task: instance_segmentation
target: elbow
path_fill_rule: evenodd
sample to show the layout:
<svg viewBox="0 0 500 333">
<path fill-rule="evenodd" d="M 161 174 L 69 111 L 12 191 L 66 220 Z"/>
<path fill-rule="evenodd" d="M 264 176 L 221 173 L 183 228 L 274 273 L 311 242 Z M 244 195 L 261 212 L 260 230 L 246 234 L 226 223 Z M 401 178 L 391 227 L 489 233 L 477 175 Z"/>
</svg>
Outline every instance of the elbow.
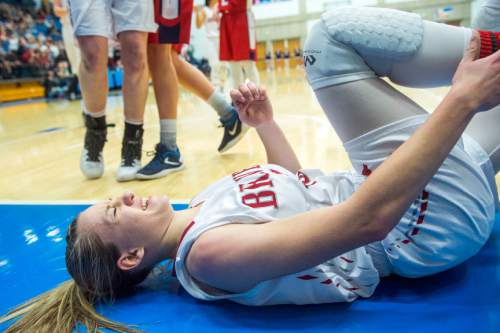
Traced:
<svg viewBox="0 0 500 333">
<path fill-rule="evenodd" d="M 378 212 L 373 215 L 369 223 L 368 229 L 372 239 L 369 240 L 373 242 L 376 241 L 381 241 L 386 238 L 389 233 L 397 224 L 400 220 L 394 218 L 394 214 L 386 214 L 383 210 L 380 212 Z"/>
<path fill-rule="evenodd" d="M 368 244 L 374 242 L 380 241 L 386 238 L 387 234 L 389 233 L 392 228 L 387 227 L 388 223 L 388 219 L 386 215 L 377 212 L 373 212 L 368 214 L 364 214 L 359 220 L 360 224 L 361 224 L 358 228 L 358 230 L 362 236 L 363 243 Z"/>
<path fill-rule="evenodd" d="M 387 236 L 390 230 L 388 230 L 385 228 L 378 226 L 380 225 L 374 225 L 376 226 L 372 226 L 372 229 L 370 233 L 371 237 L 370 242 L 376 242 L 384 240 Z"/>
</svg>

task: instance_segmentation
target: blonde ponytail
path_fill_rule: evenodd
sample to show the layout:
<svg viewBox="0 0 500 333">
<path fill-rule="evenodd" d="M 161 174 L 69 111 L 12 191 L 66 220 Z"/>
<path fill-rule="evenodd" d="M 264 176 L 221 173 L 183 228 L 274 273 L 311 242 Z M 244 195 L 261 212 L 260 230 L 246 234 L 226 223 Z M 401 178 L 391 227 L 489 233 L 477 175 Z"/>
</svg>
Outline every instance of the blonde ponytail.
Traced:
<svg viewBox="0 0 500 333">
<path fill-rule="evenodd" d="M 71 333 L 76 326 L 80 324 L 89 332 L 97 332 L 101 328 L 109 329 L 117 332 L 136 333 L 141 331 L 110 320 L 98 314 L 85 293 L 81 291 L 72 279 L 47 292 L 32 299 L 12 310 L 4 316 L 0 318 L 0 323 L 4 323 L 13 319 L 21 317 L 4 332 L 7 333 L 24 333 L 28 332 L 45 333 Z"/>
<path fill-rule="evenodd" d="M 28 332 L 41 333 L 71 333 L 79 326 L 85 327 L 87 332 L 98 332 L 103 328 L 118 332 L 131 333 L 137 333 L 141 331 L 120 323 L 112 321 L 97 313 L 93 304 L 111 300 L 116 296 L 126 295 L 134 286 L 145 279 L 151 269 L 148 269 L 134 273 L 127 273 L 117 268 L 115 264 L 119 255 L 117 248 L 112 244 L 104 244 L 96 234 L 88 232 L 80 236 L 77 232 L 77 218 L 70 225 L 66 239 L 67 244 L 66 253 L 66 266 L 73 279 L 62 283 L 57 287 L 34 298 L 17 307 L 0 318 L 0 324 L 13 320 L 17 320 L 4 332 L 9 333 L 24 333 Z"/>
</svg>

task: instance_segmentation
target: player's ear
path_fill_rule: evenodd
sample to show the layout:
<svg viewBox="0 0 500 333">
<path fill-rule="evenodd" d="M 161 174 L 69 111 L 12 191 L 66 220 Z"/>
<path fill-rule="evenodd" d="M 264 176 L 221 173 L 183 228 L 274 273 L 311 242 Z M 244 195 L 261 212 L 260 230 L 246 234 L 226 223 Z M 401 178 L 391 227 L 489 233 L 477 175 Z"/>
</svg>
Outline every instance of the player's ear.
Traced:
<svg viewBox="0 0 500 333">
<path fill-rule="evenodd" d="M 127 271 L 135 268 L 139 266 L 142 261 L 144 257 L 144 249 L 145 248 L 141 247 L 139 248 L 135 248 L 122 253 L 118 260 L 117 261 L 117 266 L 122 270 Z"/>
</svg>

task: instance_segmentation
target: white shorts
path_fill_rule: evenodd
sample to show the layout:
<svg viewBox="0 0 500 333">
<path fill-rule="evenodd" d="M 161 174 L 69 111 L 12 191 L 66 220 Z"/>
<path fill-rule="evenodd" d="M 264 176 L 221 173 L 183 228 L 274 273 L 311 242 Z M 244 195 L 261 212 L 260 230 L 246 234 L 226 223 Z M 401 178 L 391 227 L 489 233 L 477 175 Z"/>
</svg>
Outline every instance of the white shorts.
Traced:
<svg viewBox="0 0 500 333">
<path fill-rule="evenodd" d="M 75 36 L 102 36 L 108 38 L 115 38 L 120 32 L 127 31 L 133 31 L 154 32 L 158 29 L 154 19 L 154 7 L 153 0 L 68 0 L 71 18 Z"/>
<path fill-rule="evenodd" d="M 432 179 L 404 215 L 398 224 L 381 243 L 388 261 L 390 271 L 399 275 L 409 277 L 419 277 L 434 274 L 451 268 L 463 262 L 478 252 L 486 242 L 491 232 L 495 216 L 495 206 L 499 203 L 492 164 L 486 152 L 471 138 L 464 135 L 454 148 Z M 367 176 L 378 166 L 398 147 L 427 119 L 427 115 L 421 115 L 402 120 L 374 130 L 348 142 L 344 146 L 356 171 Z M 393 191 L 406 191 L 402 188 Z"/>
</svg>

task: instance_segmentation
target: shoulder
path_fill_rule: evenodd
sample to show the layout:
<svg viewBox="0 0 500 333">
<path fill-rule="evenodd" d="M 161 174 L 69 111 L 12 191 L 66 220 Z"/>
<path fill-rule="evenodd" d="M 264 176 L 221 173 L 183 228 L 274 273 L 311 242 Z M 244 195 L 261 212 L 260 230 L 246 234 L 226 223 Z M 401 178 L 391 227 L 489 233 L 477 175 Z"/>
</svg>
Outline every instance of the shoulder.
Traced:
<svg viewBox="0 0 500 333">
<path fill-rule="evenodd" d="M 232 278 L 239 275 L 241 264 L 246 261 L 245 256 L 252 252 L 251 246 L 254 235 L 257 235 L 260 224 L 228 224 L 223 226 L 211 229 L 200 235 L 193 244 L 187 256 L 185 264 L 190 276 L 195 280 L 201 282 L 203 285 L 232 292 L 241 292 L 249 289 L 255 285 L 252 281 L 248 282 L 243 279 L 240 280 Z"/>
</svg>

